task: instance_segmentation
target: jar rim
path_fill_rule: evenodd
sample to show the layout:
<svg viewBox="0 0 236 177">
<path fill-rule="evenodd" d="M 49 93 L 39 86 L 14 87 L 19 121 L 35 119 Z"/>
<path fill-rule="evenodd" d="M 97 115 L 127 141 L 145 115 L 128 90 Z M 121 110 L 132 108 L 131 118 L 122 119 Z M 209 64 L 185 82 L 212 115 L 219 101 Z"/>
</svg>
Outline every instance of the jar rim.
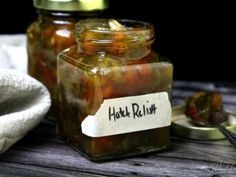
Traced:
<svg viewBox="0 0 236 177">
<path fill-rule="evenodd" d="M 90 30 L 106 31 L 113 32 L 119 32 L 123 30 L 111 30 L 105 25 L 109 25 L 109 22 L 113 20 L 117 21 L 118 22 L 125 27 L 127 31 L 137 31 L 137 27 L 139 31 L 140 30 L 150 30 L 153 28 L 154 28 L 152 24 L 147 22 L 137 20 L 127 19 L 112 19 L 94 18 L 89 18 L 91 19 L 79 20 L 81 21 L 77 22 L 76 27 L 77 29 L 83 27 Z M 99 27 L 103 27 L 104 28 L 99 28 Z"/>
<path fill-rule="evenodd" d="M 87 19 L 79 21 L 76 25 L 76 32 L 77 40 L 80 41 L 81 39 L 89 41 L 94 43 L 98 43 L 102 44 L 114 42 L 114 41 L 119 42 L 125 41 L 129 43 L 137 42 L 143 41 L 141 42 L 153 41 L 155 37 L 154 30 L 154 26 L 150 23 L 136 20 L 124 19 L 118 19 L 114 21 L 118 23 L 118 25 L 123 25 L 122 26 L 118 26 L 117 30 L 116 27 L 111 27 L 109 23 L 110 23 L 110 21 L 115 19 Z M 83 34 L 86 31 L 94 34 L 93 36 L 91 35 L 89 39 L 83 39 Z M 127 37 L 123 38 L 122 39 L 122 35 Z"/>
</svg>

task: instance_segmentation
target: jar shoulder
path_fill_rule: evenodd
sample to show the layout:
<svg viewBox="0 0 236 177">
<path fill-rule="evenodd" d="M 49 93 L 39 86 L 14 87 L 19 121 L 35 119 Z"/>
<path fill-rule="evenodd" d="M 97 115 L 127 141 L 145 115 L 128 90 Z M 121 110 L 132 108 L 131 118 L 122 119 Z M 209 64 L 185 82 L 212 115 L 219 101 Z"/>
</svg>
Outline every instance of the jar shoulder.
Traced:
<svg viewBox="0 0 236 177">
<path fill-rule="evenodd" d="M 77 47 L 76 45 L 60 53 L 58 56 L 59 61 L 61 61 L 73 66 L 83 71 L 95 76 L 103 76 L 108 74 L 112 72 L 116 72 L 125 73 L 124 71 L 128 70 L 132 70 L 141 72 L 145 72 L 142 70 L 159 70 L 163 68 L 168 68 L 172 71 L 173 70 L 173 66 L 171 62 L 170 62 L 164 57 L 155 52 L 152 52 L 148 55 L 140 59 L 131 61 L 127 61 L 124 57 L 123 61 L 106 54 L 100 55 L 99 54 L 91 56 L 86 56 L 82 53 L 77 52 Z M 144 71 L 147 72 L 149 71 Z"/>
</svg>

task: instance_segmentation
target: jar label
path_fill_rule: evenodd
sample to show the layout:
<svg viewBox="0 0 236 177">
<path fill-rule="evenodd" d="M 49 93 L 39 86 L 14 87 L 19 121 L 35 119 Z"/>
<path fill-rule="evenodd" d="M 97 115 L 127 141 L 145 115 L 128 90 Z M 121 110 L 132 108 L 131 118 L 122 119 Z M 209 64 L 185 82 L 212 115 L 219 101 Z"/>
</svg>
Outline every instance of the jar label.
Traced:
<svg viewBox="0 0 236 177">
<path fill-rule="evenodd" d="M 98 110 L 96 114 L 87 116 L 82 122 L 81 127 L 84 134 L 90 137 L 99 137 L 126 133 L 139 131 L 157 128 L 169 126 L 171 123 L 171 105 L 168 96 L 167 92 L 161 92 L 159 93 L 147 94 L 139 96 L 133 96 L 125 97 L 110 99 L 106 99 Z"/>
</svg>

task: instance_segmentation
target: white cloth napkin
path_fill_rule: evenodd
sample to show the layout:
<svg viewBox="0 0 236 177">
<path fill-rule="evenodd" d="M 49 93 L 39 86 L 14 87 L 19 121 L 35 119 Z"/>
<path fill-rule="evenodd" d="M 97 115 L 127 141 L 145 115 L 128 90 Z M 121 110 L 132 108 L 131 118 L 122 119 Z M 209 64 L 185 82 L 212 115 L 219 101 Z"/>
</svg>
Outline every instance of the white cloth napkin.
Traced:
<svg viewBox="0 0 236 177">
<path fill-rule="evenodd" d="M 0 37 L 0 154 L 4 152 L 12 145 L 20 139 L 29 131 L 35 127 L 46 114 L 50 106 L 51 102 L 49 93 L 47 89 L 41 83 L 29 76 L 23 73 L 24 71 L 26 74 L 27 60 L 26 50 L 25 43 L 25 35 L 13 35 L 11 36 L 5 35 Z"/>
<path fill-rule="evenodd" d="M 2 153 L 13 144 L 24 136 L 27 132 L 35 127 L 45 115 L 49 108 L 51 103 L 49 94 L 47 90 L 41 83 L 27 75 L 17 71 L 5 69 L 0 69 L 0 154 Z"/>
</svg>

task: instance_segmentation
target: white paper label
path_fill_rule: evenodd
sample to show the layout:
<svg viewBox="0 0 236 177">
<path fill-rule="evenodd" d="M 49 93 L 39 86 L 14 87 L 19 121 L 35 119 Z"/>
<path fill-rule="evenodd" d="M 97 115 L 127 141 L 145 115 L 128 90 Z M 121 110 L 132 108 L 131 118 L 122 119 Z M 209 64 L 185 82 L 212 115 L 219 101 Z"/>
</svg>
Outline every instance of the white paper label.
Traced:
<svg viewBox="0 0 236 177">
<path fill-rule="evenodd" d="M 86 117 L 83 121 L 81 125 L 83 133 L 88 136 L 93 137 L 99 137 L 126 133 L 163 127 L 169 126 L 171 123 L 171 107 L 167 92 L 161 92 L 159 93 L 149 94 L 138 96 L 134 96 L 118 98 L 110 99 L 105 100 L 97 112 L 94 116 L 90 115 Z"/>
</svg>

